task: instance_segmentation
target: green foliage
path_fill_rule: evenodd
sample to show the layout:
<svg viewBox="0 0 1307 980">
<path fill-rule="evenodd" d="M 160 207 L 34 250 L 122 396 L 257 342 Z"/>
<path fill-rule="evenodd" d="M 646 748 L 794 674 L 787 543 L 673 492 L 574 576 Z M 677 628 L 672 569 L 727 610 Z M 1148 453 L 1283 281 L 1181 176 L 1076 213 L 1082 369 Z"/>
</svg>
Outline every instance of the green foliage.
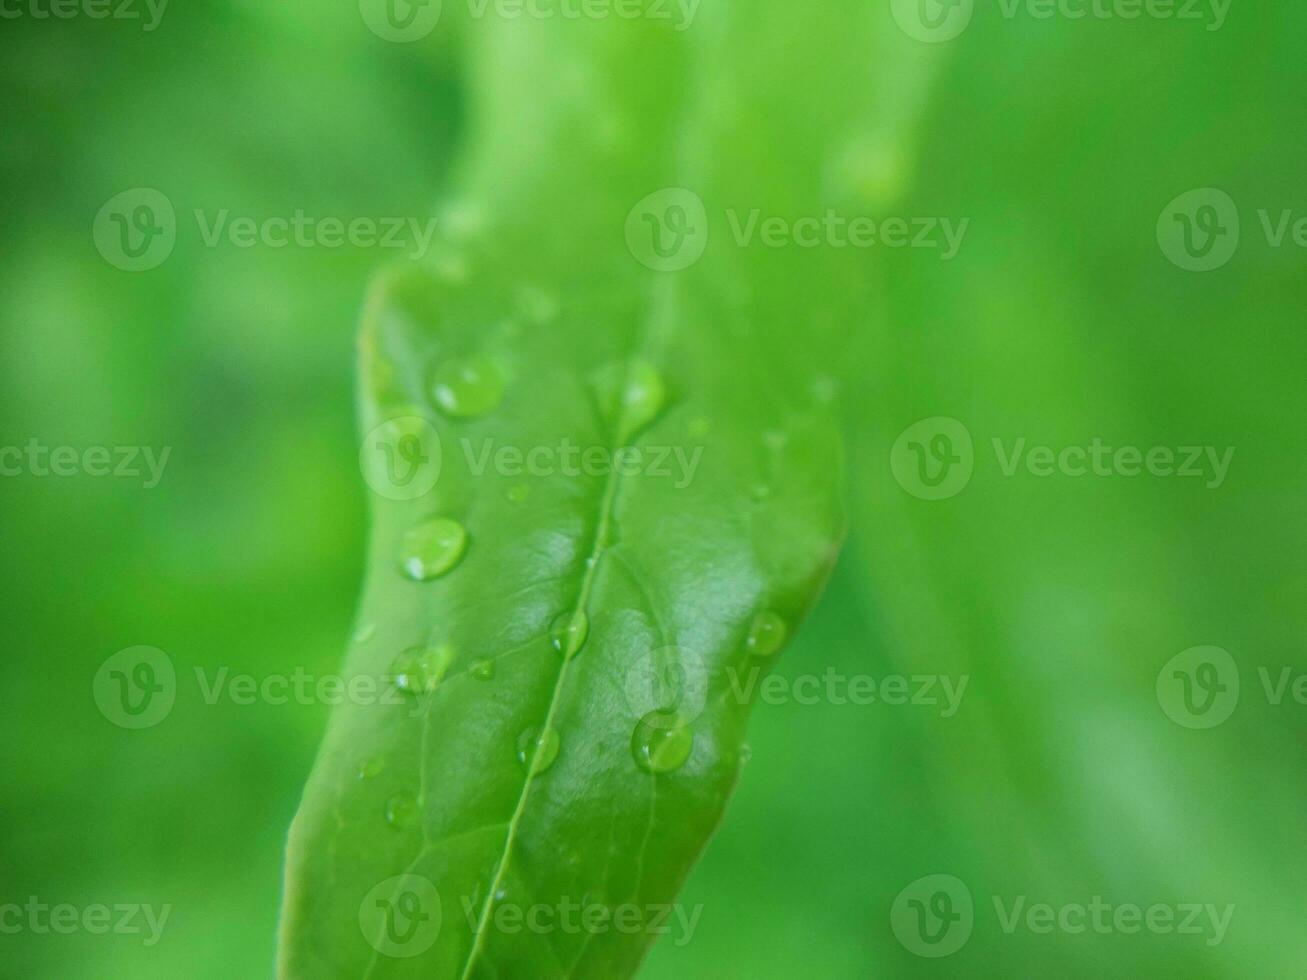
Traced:
<svg viewBox="0 0 1307 980">
<path fill-rule="evenodd" d="M 686 781 L 709 748 L 722 767 L 693 786 L 726 789 L 740 733 L 723 705 L 698 716 L 692 745 L 633 724 L 624 689 L 593 693 L 611 637 L 653 635 L 644 619 L 614 623 L 610 600 L 588 622 L 553 616 L 580 596 L 607 480 L 473 476 L 459 440 L 573 438 L 613 446 L 621 379 L 656 368 L 665 406 L 631 441 L 705 447 L 694 484 L 624 477 L 611 513 L 658 521 L 645 598 L 619 565 L 630 536 L 612 533 L 588 593 L 642 609 L 693 578 L 671 544 L 724 554 L 747 517 L 802 518 L 794 565 L 761 570 L 707 648 L 719 666 L 747 646 L 752 614 L 776 597 L 792 636 L 769 677 L 969 675 L 957 713 L 909 704 L 758 703 L 730 811 L 675 899 L 696 929 L 659 938 L 639 970 L 642 977 L 1292 976 L 1301 965 L 1302 704 L 1267 698 L 1259 671 L 1302 673 L 1304 480 L 1302 250 L 1268 245 L 1256 209 L 1303 211 L 1303 8 L 1235 3 L 1219 31 L 1176 19 L 1037 18 L 985 3 L 956 40 L 928 46 L 897 28 L 890 2 L 704 1 L 690 31 L 649 24 L 471 20 L 448 0 L 440 27 L 421 43 L 389 44 L 367 30 L 356 4 L 173 4 L 152 34 L 113 20 L 4 20 L 0 164 L 8 189 L 0 262 L 0 443 L 173 447 L 158 487 L 86 477 L 0 479 L 0 582 L 8 630 L 0 670 L 0 900 L 173 905 L 157 945 L 131 935 L 2 934 L 0 974 L 66 980 L 267 977 L 274 962 L 284 840 L 329 717 L 326 703 L 209 702 L 196 677 L 336 674 L 367 551 L 350 372 L 360 298 L 385 255 L 375 250 L 205 247 L 192 221 L 166 264 L 136 276 L 106 265 L 90 238 L 96 209 L 128 187 L 157 186 L 188 222 L 192 211 L 426 218 L 437 201 L 442 247 L 425 269 L 388 273 L 373 295 L 363 426 L 412 410 L 438 428 L 445 454 L 431 509 L 381 499 L 352 673 L 390 673 L 415 694 L 337 711 L 308 807 L 344 792 L 361 809 L 337 835 L 352 879 L 329 880 L 330 850 L 292 869 L 291 913 L 322 896 L 324 956 L 368 938 L 342 894 L 412 860 L 430 813 L 406 795 L 419 766 L 402 742 L 424 718 L 494 727 L 455 761 L 453 803 L 487 770 L 497 820 L 522 800 L 521 736 L 491 692 L 515 690 L 536 714 L 563 664 L 545 634 L 587 640 L 567 665 L 560 712 L 610 708 L 611 741 L 560 734 L 553 763 L 530 783 L 499 909 L 568 886 L 564 848 L 528 864 L 553 787 L 601 747 L 637 792 Z M 735 247 L 722 209 L 793 217 L 844 214 L 969 217 L 966 244 L 949 264 L 927 250 Z M 1230 477 L 1216 491 L 1175 480 L 1005 476 L 990 443 L 1236 446 Z M 1035 902 L 1234 903 L 1226 936 L 1004 931 L 993 906 Z M 1157 247 L 1157 217 L 1179 193 L 1212 185 L 1230 193 L 1243 215 L 1244 244 L 1224 268 L 1198 275 L 1176 268 Z M 177 705 L 156 728 L 130 732 L 106 722 L 88 688 L 108 656 L 141 643 L 166 651 L 177 668 Z M 665 186 L 691 189 L 705 204 L 714 236 L 692 268 L 650 276 L 624 240 L 632 206 Z M 928 502 L 903 491 L 888 464 L 896 438 L 917 420 L 942 415 L 963 421 L 974 439 L 976 470 L 957 497 Z M 1182 650 L 1207 643 L 1225 648 L 1244 678 L 1238 710 L 1210 731 L 1179 727 L 1158 704 L 1158 673 Z M 967 943 L 943 960 L 914 955 L 892 930 L 891 912 L 905 885 L 942 872 L 970 886 L 977 919 Z M 839 415 L 851 536 L 821 602 L 796 630 L 812 581 L 780 594 L 836 535 L 835 468 L 825 455 Z M 528 557 L 566 576 L 510 604 L 512 565 L 492 566 L 499 521 L 559 545 Z M 764 500 L 734 496 L 723 528 L 679 520 L 696 494 L 792 475 L 801 482 Z M 672 894 L 716 812 L 695 799 L 663 879 L 644 886 Z M 440 406 L 481 392 L 481 355 L 505 370 L 495 410 L 453 419 Z M 507 972 L 526 939 L 488 931 L 476 969 Z M 456 894 L 437 941 L 469 953 L 473 929 Z M 612 935 L 591 949 L 634 958 L 645 939 Z M 784 470 L 769 470 L 768 432 L 790 432 Z M 515 638 L 533 641 L 511 668 L 485 664 Z M 531 955 L 592 956 L 563 934 Z M 466 541 L 446 526 L 403 540 L 434 514 L 456 517 Z M 391 752 L 364 753 L 366 725 L 396 739 Z M 726 429 L 686 438 L 694 416 L 713 414 Z M 399 572 L 403 554 L 421 576 L 458 561 L 420 586 Z M 484 902 L 505 832 L 479 874 Z M 473 577 L 491 609 L 463 607 Z M 447 351 L 468 370 L 437 379 Z M 608 827 L 577 865 L 588 875 Z M 711 582 L 694 603 L 724 602 Z"/>
</svg>

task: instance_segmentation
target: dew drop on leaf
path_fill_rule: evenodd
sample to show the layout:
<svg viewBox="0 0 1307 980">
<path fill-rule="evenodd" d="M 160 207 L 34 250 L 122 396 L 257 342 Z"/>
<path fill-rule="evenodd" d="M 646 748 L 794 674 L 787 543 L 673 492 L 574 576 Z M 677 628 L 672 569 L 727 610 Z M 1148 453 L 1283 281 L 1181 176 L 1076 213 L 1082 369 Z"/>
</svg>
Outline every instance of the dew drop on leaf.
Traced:
<svg viewBox="0 0 1307 980">
<path fill-rule="evenodd" d="M 517 757 L 527 769 L 530 776 L 539 775 L 549 768 L 557 757 L 560 746 L 560 739 L 557 731 L 551 728 L 543 730 L 534 726 L 522 732 L 517 741 Z"/>
<path fill-rule="evenodd" d="M 572 611 L 566 611 L 555 617 L 550 626 L 550 644 L 566 659 L 570 659 L 580 652 L 588 637 L 589 625 L 588 616 L 584 610 L 579 609 Z"/>
<path fill-rule="evenodd" d="M 491 680 L 495 675 L 496 668 L 493 660 L 487 659 L 478 659 L 471 664 L 469 669 L 472 676 L 479 680 Z"/>
<path fill-rule="evenodd" d="M 467 532 L 459 522 L 449 518 L 435 518 L 418 525 L 406 532 L 403 539 L 400 556 L 401 568 L 406 577 L 414 581 L 429 581 L 446 573 L 456 566 L 463 556 L 467 543 Z"/>
<path fill-rule="evenodd" d="M 433 373 L 431 387 L 433 399 L 444 414 L 455 419 L 475 418 L 487 414 L 499 405 L 504 391 L 504 378 L 496 364 L 484 357 L 455 358 L 442 362 Z"/>
<path fill-rule="evenodd" d="M 358 777 L 363 780 L 373 779 L 383 771 L 385 767 L 384 757 L 378 755 L 369 758 L 360 765 L 358 771 Z"/>
<path fill-rule="evenodd" d="M 672 772 L 682 766 L 689 757 L 693 744 L 693 735 L 686 721 L 675 712 L 658 709 L 647 714 L 637 723 L 632 737 L 631 748 L 636 764 L 645 771 L 656 774 Z"/>
<path fill-rule="evenodd" d="M 645 362 L 637 362 L 631 367 L 621 394 L 621 422 L 619 427 L 621 440 L 625 442 L 650 424 L 663 409 L 666 398 L 666 389 L 661 374 L 651 365 Z"/>
<path fill-rule="evenodd" d="M 419 671 L 418 658 L 421 648 L 411 648 L 402 652 L 396 657 L 391 666 L 391 672 L 396 688 L 407 693 L 416 693 L 419 682 Z"/>
<path fill-rule="evenodd" d="M 430 646 L 418 646 L 407 649 L 398 656 L 391 667 L 395 685 L 399 690 L 412 694 L 430 693 L 438 687 L 454 658 L 453 648 L 446 644 Z"/>
<path fill-rule="evenodd" d="M 787 634 L 786 625 L 779 615 L 771 611 L 764 611 L 755 617 L 750 627 L 746 642 L 749 653 L 758 657 L 769 657 L 776 653 L 784 644 Z"/>
<path fill-rule="evenodd" d="M 402 829 L 413 825 L 418 818 L 419 810 L 416 799 L 408 794 L 399 794 L 389 799 L 385 806 L 385 819 L 390 826 Z"/>
</svg>

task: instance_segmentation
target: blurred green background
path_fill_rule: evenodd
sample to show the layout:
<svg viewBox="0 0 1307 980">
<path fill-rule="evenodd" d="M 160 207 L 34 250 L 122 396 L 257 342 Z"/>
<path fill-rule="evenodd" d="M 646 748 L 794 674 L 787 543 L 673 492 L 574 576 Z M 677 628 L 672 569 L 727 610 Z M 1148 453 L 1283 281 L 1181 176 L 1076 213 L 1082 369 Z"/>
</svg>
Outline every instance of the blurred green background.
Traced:
<svg viewBox="0 0 1307 980">
<path fill-rule="evenodd" d="M 867 285 L 876 312 L 846 367 L 851 537 L 827 594 L 779 666 L 780 675 L 943 675 L 969 684 L 952 718 L 929 705 L 761 704 L 751 725 L 753 757 L 729 813 L 683 896 L 704 910 L 691 943 L 656 945 L 643 977 L 1280 977 L 1302 973 L 1306 705 L 1268 698 L 1261 677 L 1307 671 L 1304 249 L 1267 242 L 1257 209 L 1307 218 L 1307 10 L 1236 3 L 1218 31 L 1201 21 L 1011 16 L 983 3 L 962 37 L 928 46 L 898 31 L 888 0 L 838 4 L 882 41 L 866 69 L 896 140 L 887 173 L 894 214 L 970 216 L 967 241 L 955 261 L 908 249 L 869 255 Z M 271 974 L 284 837 L 326 719 L 323 705 L 204 704 L 193 670 L 266 675 L 336 670 L 352 621 L 366 532 L 353 412 L 353 334 L 368 277 L 393 255 L 377 248 L 206 248 L 188 215 L 228 208 L 233 215 L 412 216 L 435 214 L 475 103 L 463 41 L 481 26 L 454 18 L 418 44 L 390 44 L 368 31 L 354 4 L 207 2 L 169 7 L 154 32 L 125 20 L 11 18 L 0 29 L 0 153 L 5 203 L 0 235 L 0 445 L 173 447 L 161 481 L 23 474 L 0 478 L 0 580 L 9 635 L 0 662 L 0 902 L 172 904 L 162 941 L 148 948 L 138 936 L 0 934 L 0 977 L 78 980 L 262 977 Z M 1155 477 L 1004 476 L 991 444 L 1234 446 L 1225 483 Z M 1001 928 L 999 902 L 1235 906 L 1221 943 L 1199 935 Z M 182 678 L 176 708 L 162 726 L 137 733 L 111 725 L 96 709 L 91 682 L 106 657 L 140 643 L 166 650 Z M 177 247 L 158 269 L 129 275 L 102 259 L 90 230 L 103 203 L 131 187 L 158 187 L 178 209 Z M 962 419 L 976 443 L 974 475 L 964 491 L 944 501 L 921 501 L 893 479 L 889 451 L 906 426 L 933 415 Z M 1157 244 L 1157 216 L 1182 192 L 1217 186 L 1238 202 L 1243 240 L 1228 265 L 1201 275 L 1176 268 Z M 1155 690 L 1169 659 L 1199 644 L 1229 650 L 1243 684 L 1237 709 L 1223 725 L 1196 731 L 1171 720 Z M 915 955 L 891 929 L 891 907 L 909 884 L 930 874 L 954 875 L 974 896 L 974 930 L 962 948 L 940 960 Z"/>
</svg>

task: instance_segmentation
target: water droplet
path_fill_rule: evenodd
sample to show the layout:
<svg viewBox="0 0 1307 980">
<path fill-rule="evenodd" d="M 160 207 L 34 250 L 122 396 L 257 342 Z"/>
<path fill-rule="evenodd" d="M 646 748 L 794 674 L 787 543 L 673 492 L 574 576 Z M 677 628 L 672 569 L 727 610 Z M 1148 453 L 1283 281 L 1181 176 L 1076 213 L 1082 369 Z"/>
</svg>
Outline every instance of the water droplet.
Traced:
<svg viewBox="0 0 1307 980">
<path fill-rule="evenodd" d="M 422 648 L 411 648 L 401 653 L 396 657 L 391 666 L 391 672 L 397 689 L 410 693 L 416 693 L 420 683 L 418 659 L 418 655 Z"/>
<path fill-rule="evenodd" d="M 504 381 L 499 368 L 486 357 L 452 358 L 440 364 L 432 376 L 432 394 L 437 405 L 447 416 L 457 419 L 478 417 L 486 414 L 498 406 L 503 395 Z"/>
<path fill-rule="evenodd" d="M 385 767 L 385 761 L 383 756 L 373 756 L 362 763 L 358 770 L 358 777 L 363 780 L 373 779 L 383 771 Z"/>
<path fill-rule="evenodd" d="M 560 746 L 560 739 L 557 731 L 551 728 L 543 731 L 539 728 L 534 726 L 522 732 L 517 743 L 517 755 L 531 776 L 539 775 L 549 768 L 557 757 Z"/>
<path fill-rule="evenodd" d="M 401 652 L 392 665 L 395 686 L 402 691 L 413 694 L 430 693 L 438 687 L 446 674 L 454 658 L 454 650 L 447 644 L 413 647 Z"/>
<path fill-rule="evenodd" d="M 779 615 L 771 611 L 763 611 L 755 617 L 750 627 L 746 643 L 749 653 L 758 657 L 770 657 L 782 647 L 788 635 L 786 625 Z"/>
<path fill-rule="evenodd" d="M 577 609 L 573 611 L 566 611 L 555 617 L 550 626 L 550 635 L 551 645 L 566 659 L 570 659 L 580 652 L 587 640 L 589 628 L 588 616 L 584 610 Z"/>
<path fill-rule="evenodd" d="M 682 766 L 688 758 L 693 746 L 693 735 L 687 723 L 676 713 L 660 709 L 647 713 L 635 727 L 631 743 L 632 752 L 637 765 L 645 771 L 656 774 L 672 772 Z"/>
<path fill-rule="evenodd" d="M 435 518 L 418 525 L 407 532 L 403 538 L 400 561 L 403 573 L 413 581 L 429 581 L 450 571 L 462 559 L 467 543 L 467 532 L 460 523 L 450 518 Z"/>
<path fill-rule="evenodd" d="M 710 426 L 708 420 L 702 417 L 697 417 L 689 423 L 688 432 L 691 437 L 697 439 L 704 437 L 709 432 Z"/>
<path fill-rule="evenodd" d="M 526 483 L 521 483 L 510 486 L 505 492 L 505 496 L 511 503 L 520 503 L 524 501 L 529 494 L 529 487 Z"/>
<path fill-rule="evenodd" d="M 419 809 L 416 799 L 408 794 L 400 794 L 389 799 L 385 806 L 385 818 L 387 823 L 393 827 L 400 828 L 410 827 L 416 822 L 419 815 Z"/>
<path fill-rule="evenodd" d="M 657 369 L 645 362 L 636 362 L 630 369 L 621 396 L 621 423 L 619 427 L 621 441 L 625 442 L 652 422 L 662 410 L 666 399 L 665 383 Z"/>
<path fill-rule="evenodd" d="M 495 676 L 496 666 L 493 660 L 487 659 L 478 659 L 471 664 L 469 669 L 473 677 L 479 680 L 490 680 Z"/>
<path fill-rule="evenodd" d="M 767 484 L 759 482 L 752 484 L 749 491 L 751 499 L 757 502 L 761 502 L 767 499 L 771 494 L 771 489 Z"/>
<path fill-rule="evenodd" d="M 371 640 L 375 634 L 376 630 L 375 624 L 364 624 L 358 627 L 353 636 L 354 643 L 365 643 Z"/>
<path fill-rule="evenodd" d="M 738 755 L 739 761 L 741 765 L 746 765 L 751 761 L 753 754 L 752 747 L 746 743 L 742 745 Z"/>
</svg>

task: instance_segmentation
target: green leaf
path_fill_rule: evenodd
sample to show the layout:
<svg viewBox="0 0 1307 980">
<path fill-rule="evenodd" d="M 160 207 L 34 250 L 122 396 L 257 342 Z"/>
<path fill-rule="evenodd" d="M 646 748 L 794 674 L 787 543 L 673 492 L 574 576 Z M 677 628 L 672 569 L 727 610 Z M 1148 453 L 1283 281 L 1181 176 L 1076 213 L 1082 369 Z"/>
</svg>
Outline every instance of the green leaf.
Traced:
<svg viewBox="0 0 1307 980">
<path fill-rule="evenodd" d="M 834 252 L 742 246 L 731 230 L 754 210 L 793 217 L 882 195 L 897 123 L 865 124 L 873 96 L 849 94 L 868 71 L 870 23 L 854 3 L 808 13 L 815 39 L 777 51 L 794 8 L 773 1 L 701 11 L 693 32 L 651 22 L 477 22 L 471 72 L 477 100 L 465 175 L 443 213 L 445 237 L 429 264 L 382 276 L 366 304 L 360 351 L 365 472 L 376 495 L 368 576 L 347 675 L 384 693 L 337 707 L 290 837 L 279 971 L 282 978 L 629 977 L 663 929 L 689 931 L 700 909 L 666 911 L 719 820 L 740 770 L 746 720 L 758 680 L 821 590 L 842 538 L 840 440 L 834 423 L 836 378 L 859 328 L 864 259 Z"/>
</svg>

